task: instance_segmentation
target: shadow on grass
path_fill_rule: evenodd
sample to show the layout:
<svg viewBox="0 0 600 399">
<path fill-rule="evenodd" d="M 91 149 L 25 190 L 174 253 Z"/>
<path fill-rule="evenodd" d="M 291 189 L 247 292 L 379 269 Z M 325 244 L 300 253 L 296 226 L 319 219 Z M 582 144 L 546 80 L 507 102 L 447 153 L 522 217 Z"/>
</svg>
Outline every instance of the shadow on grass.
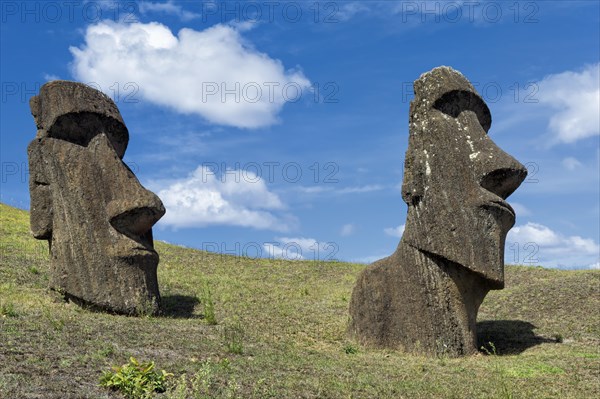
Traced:
<svg viewBox="0 0 600 399">
<path fill-rule="evenodd" d="M 180 295 L 167 295 L 161 297 L 161 311 L 160 315 L 163 317 L 178 318 L 203 318 L 203 315 L 194 315 L 194 309 L 196 305 L 200 303 L 198 298 L 194 296 Z"/>
<path fill-rule="evenodd" d="M 550 339 L 538 336 L 532 331 L 537 327 L 529 322 L 518 320 L 489 320 L 477 322 L 477 334 L 478 348 L 484 347 L 490 352 L 494 352 L 488 343 L 493 342 L 496 354 L 499 355 L 510 355 L 519 354 L 531 347 L 545 343 L 558 343 L 558 339 Z M 484 349 L 482 352 L 487 353 Z"/>
</svg>

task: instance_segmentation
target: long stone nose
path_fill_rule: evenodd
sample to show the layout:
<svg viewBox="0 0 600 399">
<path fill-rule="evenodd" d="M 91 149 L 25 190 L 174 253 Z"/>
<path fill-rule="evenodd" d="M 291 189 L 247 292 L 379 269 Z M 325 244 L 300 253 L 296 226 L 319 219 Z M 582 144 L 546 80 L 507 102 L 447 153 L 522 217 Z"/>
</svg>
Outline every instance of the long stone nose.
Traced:
<svg viewBox="0 0 600 399">
<path fill-rule="evenodd" d="M 164 205 L 157 195 L 146 189 L 141 185 L 131 170 L 123 162 L 119 160 L 117 176 L 119 189 L 118 194 L 113 200 L 108 203 L 107 211 L 111 225 L 120 232 L 130 236 L 141 236 L 148 232 L 152 227 L 165 213 Z"/>
<path fill-rule="evenodd" d="M 517 189 L 527 176 L 527 170 L 521 163 L 498 147 L 490 138 L 486 136 L 486 142 L 487 150 L 477 166 L 480 178 L 479 183 L 485 189 L 504 199 L 511 195 Z"/>
<path fill-rule="evenodd" d="M 103 133 L 94 138 L 88 147 L 95 155 L 102 167 L 107 191 L 110 195 L 111 200 L 107 203 L 107 215 L 112 226 L 118 231 L 134 239 L 148 234 L 152 226 L 165 214 L 164 205 L 158 196 L 143 187 L 129 167 L 121 160 L 108 139 Z"/>
<path fill-rule="evenodd" d="M 139 189 L 135 192 L 136 197 L 132 198 L 115 199 L 109 202 L 107 209 L 110 222 L 115 229 L 124 234 L 131 237 L 140 237 L 149 232 L 152 227 L 165 213 L 165 209 L 159 198 L 151 192 L 145 189 L 138 183 Z M 135 190 L 129 190 L 130 192 Z"/>
</svg>

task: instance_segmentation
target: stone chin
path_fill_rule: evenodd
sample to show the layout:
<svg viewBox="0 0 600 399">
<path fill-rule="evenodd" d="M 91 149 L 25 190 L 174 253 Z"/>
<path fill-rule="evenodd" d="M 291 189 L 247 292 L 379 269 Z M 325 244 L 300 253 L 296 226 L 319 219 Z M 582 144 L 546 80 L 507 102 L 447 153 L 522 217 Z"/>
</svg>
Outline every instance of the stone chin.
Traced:
<svg viewBox="0 0 600 399">
<path fill-rule="evenodd" d="M 450 262 L 474 273 L 482 277 L 491 283 L 491 288 L 499 289 L 503 287 L 504 276 L 502 259 L 499 255 L 500 251 L 496 249 L 503 243 L 502 237 L 498 234 L 493 234 L 485 244 L 489 247 L 483 248 L 478 252 L 470 251 L 465 253 L 461 253 L 452 250 L 448 250 L 448 246 L 456 245 L 460 245 L 464 246 L 468 245 L 464 241 L 448 239 L 434 243 L 417 240 L 412 239 L 413 233 L 418 234 L 416 228 L 407 235 L 406 230 L 411 226 L 407 223 L 405 233 L 398 247 L 407 246 L 413 248 L 418 251 L 431 258 L 441 259 Z M 488 227 L 494 227 L 492 224 Z M 492 245 L 497 248 L 491 248 Z"/>
<path fill-rule="evenodd" d="M 434 255 L 459 265 L 479 275 L 488 281 L 491 289 L 500 289 L 504 287 L 504 252 L 506 236 L 515 221 L 515 214 L 507 207 L 491 202 L 464 204 L 454 211 L 442 214 L 427 210 L 426 199 L 422 199 L 421 205 L 415 207 L 409 206 L 407 221 L 404 234 L 400 245 L 406 244 L 428 255 Z"/>
</svg>

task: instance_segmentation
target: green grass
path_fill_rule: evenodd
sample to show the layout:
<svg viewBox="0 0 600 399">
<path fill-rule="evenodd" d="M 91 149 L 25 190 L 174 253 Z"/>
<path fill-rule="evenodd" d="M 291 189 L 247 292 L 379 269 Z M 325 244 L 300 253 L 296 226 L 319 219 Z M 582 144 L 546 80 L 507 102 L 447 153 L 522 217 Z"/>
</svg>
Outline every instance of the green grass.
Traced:
<svg viewBox="0 0 600 399">
<path fill-rule="evenodd" d="M 122 398 L 97 384 L 104 371 L 127 362 L 131 356 L 144 362 L 154 361 L 157 368 L 175 374 L 170 384 L 180 384 L 155 398 L 190 397 L 190 392 L 198 392 L 197 397 L 216 398 L 586 398 L 600 397 L 600 271 L 565 271 L 516 266 L 506 267 L 506 290 L 490 292 L 478 314 L 482 342 L 493 342 L 497 354 L 454 359 L 418 357 L 391 351 L 366 349 L 347 338 L 348 302 L 354 282 L 363 265 L 335 262 L 314 262 L 240 258 L 203 252 L 156 242 L 160 256 L 159 281 L 166 311 L 163 317 L 129 317 L 90 312 L 63 300 L 57 293 L 47 290 L 49 266 L 47 244 L 30 238 L 28 213 L 0 204 L 0 398 Z"/>
</svg>

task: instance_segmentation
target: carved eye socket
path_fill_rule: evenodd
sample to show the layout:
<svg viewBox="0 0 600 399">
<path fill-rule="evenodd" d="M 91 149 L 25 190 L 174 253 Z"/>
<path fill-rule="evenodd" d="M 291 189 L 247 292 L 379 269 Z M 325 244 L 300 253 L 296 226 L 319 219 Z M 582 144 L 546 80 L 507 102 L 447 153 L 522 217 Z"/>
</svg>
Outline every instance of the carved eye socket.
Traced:
<svg viewBox="0 0 600 399">
<path fill-rule="evenodd" d="M 477 116 L 479 122 L 483 129 L 488 132 L 491 126 L 491 114 L 486 104 L 476 93 L 463 90 L 454 90 L 444 94 L 433 103 L 433 108 L 438 110 L 456 119 L 463 111 L 469 110 L 474 112 Z"/>
<path fill-rule="evenodd" d="M 120 122 L 112 118 L 91 112 L 67 113 L 58 117 L 48 132 L 48 136 L 54 138 L 64 140 L 74 144 L 86 147 L 93 138 L 102 133 L 105 133 L 118 155 L 122 158 L 128 143 L 128 132 L 125 126 Z"/>
</svg>

